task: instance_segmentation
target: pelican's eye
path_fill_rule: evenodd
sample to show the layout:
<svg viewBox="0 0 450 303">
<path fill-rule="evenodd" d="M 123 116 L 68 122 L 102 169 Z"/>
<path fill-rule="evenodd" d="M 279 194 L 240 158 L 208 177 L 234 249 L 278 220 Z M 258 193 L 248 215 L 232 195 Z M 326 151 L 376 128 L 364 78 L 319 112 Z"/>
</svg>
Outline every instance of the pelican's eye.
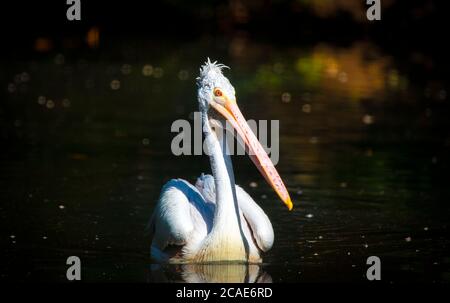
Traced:
<svg viewBox="0 0 450 303">
<path fill-rule="evenodd" d="M 218 97 L 222 97 L 223 95 L 222 91 L 219 89 L 215 89 L 214 92 L 214 96 Z"/>
</svg>

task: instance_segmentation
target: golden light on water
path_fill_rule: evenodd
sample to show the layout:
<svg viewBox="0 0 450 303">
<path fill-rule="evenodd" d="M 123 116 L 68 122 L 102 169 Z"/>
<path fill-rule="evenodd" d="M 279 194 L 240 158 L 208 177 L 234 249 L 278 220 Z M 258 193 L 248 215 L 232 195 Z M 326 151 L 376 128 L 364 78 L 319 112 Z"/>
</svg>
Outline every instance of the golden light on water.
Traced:
<svg viewBox="0 0 450 303">
<path fill-rule="evenodd" d="M 47 100 L 46 105 L 47 108 L 49 109 L 53 109 L 55 106 L 55 104 L 53 100 Z"/>
<path fill-rule="evenodd" d="M 300 75 L 300 81 L 311 87 L 325 87 L 329 90 L 346 96 L 353 100 L 357 100 L 365 98 L 375 98 L 377 94 L 384 93 L 388 87 L 392 90 L 403 90 L 407 88 L 408 83 L 405 77 L 396 70 L 391 67 L 391 63 L 389 57 L 381 56 L 376 53 L 373 46 L 363 43 L 358 43 L 347 49 L 340 49 L 324 45 L 317 46 L 308 54 L 304 54 L 300 55 L 295 64 L 295 68 Z M 368 60 L 367 53 L 373 53 Z"/>
<path fill-rule="evenodd" d="M 153 71 L 153 66 L 148 64 L 147 64 L 145 65 L 144 65 L 142 70 L 142 74 L 147 77 L 152 75 Z"/>
<path fill-rule="evenodd" d="M 368 125 L 373 124 L 374 120 L 373 116 L 367 114 L 365 115 L 364 115 L 362 119 L 363 123 Z"/>
<path fill-rule="evenodd" d="M 112 80 L 110 84 L 110 86 L 112 90 L 116 90 L 120 89 L 121 84 L 120 81 L 115 79 L 116 80 Z"/>
<path fill-rule="evenodd" d="M 302 107 L 302 111 L 305 113 L 310 113 L 311 111 L 311 105 L 309 104 L 304 104 Z"/>
<path fill-rule="evenodd" d="M 353 20 L 359 22 L 363 22 L 367 20 L 366 15 L 367 6 L 365 5 L 366 1 L 354 0 L 301 0 L 297 2 L 302 6 L 310 8 L 310 11 L 314 14 L 322 18 L 328 18 L 333 17 L 343 12 L 344 12 L 352 16 Z M 382 9 L 383 9 L 392 5 L 394 1 L 390 0 L 380 1 Z"/>
<path fill-rule="evenodd" d="M 37 38 L 34 45 L 34 49 L 39 52 L 47 52 L 49 51 L 53 48 L 53 44 L 51 40 L 47 38 Z"/>
<path fill-rule="evenodd" d="M 86 42 L 90 48 L 98 48 L 99 46 L 100 36 L 100 32 L 98 28 L 97 27 L 93 27 L 91 28 L 90 28 L 86 35 Z"/>
</svg>

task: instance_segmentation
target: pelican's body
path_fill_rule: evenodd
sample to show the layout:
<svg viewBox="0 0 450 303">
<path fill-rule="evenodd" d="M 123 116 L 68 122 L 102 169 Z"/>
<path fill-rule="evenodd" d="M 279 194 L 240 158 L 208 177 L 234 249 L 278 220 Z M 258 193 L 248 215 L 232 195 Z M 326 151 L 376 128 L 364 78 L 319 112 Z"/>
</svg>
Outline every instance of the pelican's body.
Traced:
<svg viewBox="0 0 450 303">
<path fill-rule="evenodd" d="M 183 179 L 172 179 L 163 188 L 158 209 L 154 212 L 155 224 L 155 230 L 161 231 L 154 235 L 151 249 L 152 257 L 158 261 L 181 262 L 189 261 L 198 262 L 204 262 L 228 260 L 258 263 L 262 261 L 260 253 L 268 250 L 272 247 L 274 236 L 272 225 L 266 214 L 241 187 L 235 185 L 239 212 L 239 220 L 230 220 L 215 232 L 219 234 L 219 239 L 213 238 L 207 247 L 201 248 L 203 242 L 211 231 L 214 223 L 214 214 L 216 209 L 214 180 L 212 176 L 202 174 L 197 180 L 195 187 Z M 229 217 L 233 217 L 232 212 Z"/>
<path fill-rule="evenodd" d="M 243 189 L 235 184 L 231 160 L 227 148 L 226 136 L 219 135 L 219 126 L 222 118 L 231 123 L 246 144 L 250 157 L 267 180 L 290 209 L 292 204 L 287 191 L 272 163 L 245 121 L 236 104 L 234 89 L 221 72 L 223 66 L 207 61 L 200 71 L 198 96 L 206 147 L 210 158 L 212 175 L 201 175 L 194 186 L 182 179 L 174 179 L 165 184 L 151 219 L 151 226 L 153 237 L 151 248 L 152 258 L 160 262 L 192 262 L 196 263 L 230 261 L 257 263 L 262 261 L 261 254 L 272 247 L 274 235 L 270 221 L 265 213 Z"/>
</svg>

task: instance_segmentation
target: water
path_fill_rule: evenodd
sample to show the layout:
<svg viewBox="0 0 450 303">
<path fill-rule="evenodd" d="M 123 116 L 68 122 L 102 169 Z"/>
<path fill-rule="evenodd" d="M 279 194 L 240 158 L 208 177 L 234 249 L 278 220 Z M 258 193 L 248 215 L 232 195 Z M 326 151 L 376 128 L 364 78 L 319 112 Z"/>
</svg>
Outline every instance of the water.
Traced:
<svg viewBox="0 0 450 303">
<path fill-rule="evenodd" d="M 3 89 L 0 113 L 2 148 L 0 163 L 0 243 L 2 250 L 0 280 L 65 281 L 67 256 L 76 255 L 82 259 L 82 280 L 89 281 L 238 281 L 254 282 L 365 281 L 367 257 L 374 255 L 382 259 L 382 279 L 389 282 L 411 281 L 448 282 L 450 278 L 449 239 L 449 188 L 447 184 L 449 163 L 449 106 L 446 88 L 434 82 L 415 82 L 410 71 L 388 54 L 367 43 L 357 43 L 344 47 L 323 44 L 300 48 L 278 47 L 239 38 L 231 41 L 204 40 L 182 45 L 133 39 L 94 50 L 56 49 L 46 53 L 4 62 L 0 77 Z M 150 241 L 145 228 L 163 184 L 172 177 L 181 177 L 193 182 L 201 172 L 210 172 L 206 156 L 177 157 L 171 154 L 170 143 L 175 134 L 170 132 L 170 124 L 177 119 L 188 119 L 197 108 L 195 80 L 199 66 L 208 56 L 219 59 L 233 68 L 225 73 L 235 86 L 241 110 L 248 119 L 280 120 L 280 160 L 277 167 L 293 198 L 294 211 L 288 212 L 246 156 L 233 157 L 237 182 L 249 192 L 268 214 L 275 230 L 275 242 L 261 266 L 226 265 L 210 266 L 156 266 L 149 259 Z"/>
</svg>

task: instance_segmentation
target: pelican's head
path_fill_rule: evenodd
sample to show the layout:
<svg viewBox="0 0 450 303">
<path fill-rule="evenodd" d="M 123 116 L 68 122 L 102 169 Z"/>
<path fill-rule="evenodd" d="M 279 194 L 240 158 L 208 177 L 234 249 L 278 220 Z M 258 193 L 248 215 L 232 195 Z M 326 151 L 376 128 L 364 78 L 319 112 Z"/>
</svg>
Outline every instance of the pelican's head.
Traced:
<svg viewBox="0 0 450 303">
<path fill-rule="evenodd" d="M 265 151 L 250 128 L 247 122 L 240 111 L 236 101 L 235 91 L 229 80 L 223 75 L 222 71 L 226 66 L 215 62 L 211 62 L 208 57 L 208 61 L 200 68 L 200 75 L 197 79 L 199 105 L 201 113 L 206 113 L 213 111 L 231 124 L 237 132 L 246 146 L 246 149 L 250 157 L 261 173 L 277 193 L 281 199 L 291 211 L 293 206 L 288 192 L 276 169 Z"/>
<path fill-rule="evenodd" d="M 197 79 L 198 91 L 199 106 L 201 111 L 207 111 L 213 104 L 211 103 L 218 103 L 220 104 L 225 96 L 230 99 L 235 101 L 235 90 L 228 79 L 223 75 L 222 70 L 229 67 L 222 64 L 218 64 L 217 62 L 211 62 L 208 57 L 208 61 L 200 68 L 200 75 Z"/>
</svg>

